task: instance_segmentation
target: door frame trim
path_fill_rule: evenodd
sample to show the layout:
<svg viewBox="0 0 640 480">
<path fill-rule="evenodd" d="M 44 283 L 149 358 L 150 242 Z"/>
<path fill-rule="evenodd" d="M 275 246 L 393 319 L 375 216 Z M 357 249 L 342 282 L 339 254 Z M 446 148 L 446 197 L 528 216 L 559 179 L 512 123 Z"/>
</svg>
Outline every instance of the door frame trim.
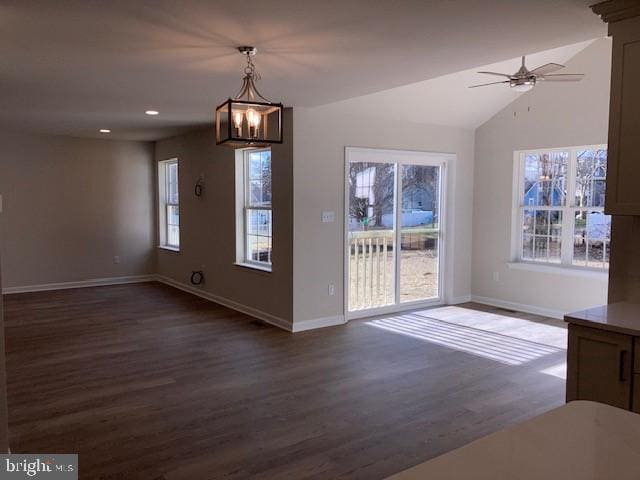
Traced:
<svg viewBox="0 0 640 480">
<path fill-rule="evenodd" d="M 435 306 L 444 304 L 447 264 L 446 260 L 449 242 L 447 232 L 450 221 L 448 217 L 449 207 L 448 185 L 450 165 L 457 157 L 455 153 L 414 150 L 390 149 L 346 146 L 344 150 L 344 177 L 343 182 L 344 188 L 343 223 L 343 308 L 345 320 L 370 317 L 383 314 L 414 310 L 418 308 Z M 400 175 L 399 165 L 432 165 L 437 164 L 441 166 L 440 197 L 440 216 L 445 220 L 440 226 L 440 237 L 438 265 L 438 297 L 416 301 L 403 303 L 397 302 L 386 306 L 349 312 L 349 224 L 348 220 L 349 208 L 349 171 L 350 157 L 357 153 L 378 155 L 382 158 L 367 158 L 368 163 L 393 163 L 396 167 L 396 176 Z M 401 192 L 396 189 L 394 196 L 396 202 L 393 229 L 397 231 L 397 214 Z M 399 290 L 399 284 L 394 277 L 394 288 Z M 400 262 L 396 262 L 396 272 L 399 272 Z M 426 161 L 428 157 L 432 157 L 435 162 Z"/>
</svg>

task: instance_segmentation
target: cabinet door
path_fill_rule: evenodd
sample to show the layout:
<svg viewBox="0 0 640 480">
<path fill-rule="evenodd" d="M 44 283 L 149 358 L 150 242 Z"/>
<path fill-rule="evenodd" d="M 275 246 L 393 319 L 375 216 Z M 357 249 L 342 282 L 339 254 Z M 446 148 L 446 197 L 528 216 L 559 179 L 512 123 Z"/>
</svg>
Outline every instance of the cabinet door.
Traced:
<svg viewBox="0 0 640 480">
<path fill-rule="evenodd" d="M 567 401 L 578 400 L 589 400 L 607 404 L 629 410 L 631 406 L 632 348 L 633 337 L 601 330 L 570 324 L 569 329 L 567 386 Z"/>
<path fill-rule="evenodd" d="M 635 374 L 634 377 L 634 385 L 633 402 L 632 411 L 637 412 L 635 413 L 640 413 L 640 374 Z"/>
<path fill-rule="evenodd" d="M 640 215 L 640 198 L 637 187 L 640 183 L 640 114 L 640 42 L 640 16 L 610 24 L 610 32 L 613 37 L 612 74 L 611 93 L 607 186 L 605 206 L 605 212 L 609 214 L 630 215 Z"/>
</svg>

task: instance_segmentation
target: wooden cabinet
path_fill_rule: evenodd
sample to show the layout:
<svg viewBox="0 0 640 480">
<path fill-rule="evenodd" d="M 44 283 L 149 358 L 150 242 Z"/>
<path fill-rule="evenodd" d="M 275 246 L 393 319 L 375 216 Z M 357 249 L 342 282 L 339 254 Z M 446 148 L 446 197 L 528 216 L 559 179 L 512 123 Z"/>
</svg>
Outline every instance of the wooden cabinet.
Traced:
<svg viewBox="0 0 640 480">
<path fill-rule="evenodd" d="M 640 15 L 640 8 L 637 3 L 620 0 L 613 0 L 591 7 L 609 23 L 609 33 L 613 38 L 611 97 L 610 109 L 607 186 L 605 208 L 606 214 L 623 215 L 640 215 L 640 197 L 637 187 L 640 183 Z"/>
<path fill-rule="evenodd" d="M 633 336 L 571 324 L 569 328 L 567 386 L 567 401 L 578 400 L 591 400 L 630 410 L 632 405 L 633 361 Z"/>
<path fill-rule="evenodd" d="M 635 337 L 634 354 L 634 367 L 633 388 L 633 392 L 632 411 L 640 414 L 640 338 Z"/>
<path fill-rule="evenodd" d="M 5 455 L 9 450 L 8 415 L 6 388 L 6 366 L 5 343 L 4 332 L 5 330 L 3 316 L 3 307 L 1 263 L 0 258 L 0 453 Z M 2 213 L 2 195 L 0 195 L 0 216 Z"/>
</svg>

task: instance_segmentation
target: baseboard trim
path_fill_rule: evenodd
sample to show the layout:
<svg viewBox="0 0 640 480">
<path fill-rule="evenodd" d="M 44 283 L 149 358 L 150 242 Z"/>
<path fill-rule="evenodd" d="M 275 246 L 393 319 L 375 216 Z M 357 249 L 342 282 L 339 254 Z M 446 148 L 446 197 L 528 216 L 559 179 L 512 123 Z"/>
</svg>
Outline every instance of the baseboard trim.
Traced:
<svg viewBox="0 0 640 480">
<path fill-rule="evenodd" d="M 472 297 L 469 293 L 469 295 L 464 295 L 452 298 L 449 302 L 448 304 L 450 305 L 454 305 L 471 302 L 472 301 Z"/>
<path fill-rule="evenodd" d="M 325 317 L 307 320 L 296 322 L 294 320 L 292 331 L 294 333 L 327 327 L 334 326 L 342 325 L 346 323 L 344 315 L 336 315 L 338 316 Z"/>
<path fill-rule="evenodd" d="M 121 277 L 99 278 L 79 281 L 43 284 L 2 288 L 2 294 L 14 294 L 36 292 L 59 290 L 91 287 L 138 283 L 154 281 L 157 277 L 154 275 L 140 275 L 136 276 L 127 276 Z"/>
<path fill-rule="evenodd" d="M 529 313 L 548 317 L 558 319 L 563 319 L 565 314 L 563 311 L 554 309 L 507 301 L 493 298 L 474 295 L 471 295 L 471 301 L 496 307 L 503 308 L 520 312 Z"/>
<path fill-rule="evenodd" d="M 200 297 L 229 308 L 251 316 L 289 332 L 293 332 L 292 323 L 284 319 L 262 311 L 236 302 L 231 300 L 211 293 L 190 285 L 179 282 L 169 277 L 161 275 L 156 275 L 154 279 L 159 282 Z"/>
</svg>

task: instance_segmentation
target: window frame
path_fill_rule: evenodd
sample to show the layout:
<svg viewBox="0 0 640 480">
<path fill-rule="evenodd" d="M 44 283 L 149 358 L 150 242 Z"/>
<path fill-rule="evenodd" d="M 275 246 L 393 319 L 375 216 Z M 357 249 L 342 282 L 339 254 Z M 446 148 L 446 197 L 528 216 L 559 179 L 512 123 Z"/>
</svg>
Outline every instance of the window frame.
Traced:
<svg viewBox="0 0 640 480">
<path fill-rule="evenodd" d="M 239 266 L 246 267 L 266 272 L 272 272 L 273 266 L 273 198 L 268 206 L 264 205 L 252 205 L 250 200 L 251 190 L 251 179 L 249 173 L 250 154 L 255 153 L 269 151 L 272 156 L 272 151 L 270 147 L 262 148 L 249 148 L 236 150 L 236 260 L 235 264 Z M 257 261 L 248 257 L 249 247 L 248 222 L 248 212 L 251 211 L 271 211 L 270 240 L 271 247 L 270 262 Z M 273 172 L 271 168 L 271 181 L 273 178 Z"/>
<path fill-rule="evenodd" d="M 169 243 L 169 216 L 168 211 L 170 207 L 176 207 L 180 212 L 179 163 L 178 157 L 165 160 L 159 161 L 158 166 L 159 221 L 159 248 L 171 251 L 180 252 L 181 234 L 180 224 L 177 225 L 178 231 L 178 244 L 176 245 Z M 177 177 L 177 183 L 178 203 L 169 202 L 169 179 L 168 170 L 171 165 L 176 165 Z"/>
<path fill-rule="evenodd" d="M 604 207 L 577 207 L 575 199 L 577 171 L 577 155 L 579 151 L 590 150 L 608 150 L 608 144 L 595 144 L 570 147 L 533 149 L 519 150 L 514 152 L 513 183 L 511 260 L 509 264 L 513 266 L 526 268 L 530 266 L 532 270 L 573 270 L 577 272 L 608 274 L 609 267 L 596 267 L 574 264 L 574 252 L 575 212 L 580 211 L 600 212 L 604 213 Z M 567 186 L 565 205 L 536 206 L 524 205 L 524 181 L 525 155 L 529 154 L 558 153 L 568 153 L 568 161 L 566 177 Z M 524 233 L 522 228 L 524 213 L 527 209 L 543 211 L 562 211 L 561 251 L 560 262 L 540 261 L 523 259 L 523 250 Z M 573 220 L 567 225 L 567 219 Z"/>
</svg>

